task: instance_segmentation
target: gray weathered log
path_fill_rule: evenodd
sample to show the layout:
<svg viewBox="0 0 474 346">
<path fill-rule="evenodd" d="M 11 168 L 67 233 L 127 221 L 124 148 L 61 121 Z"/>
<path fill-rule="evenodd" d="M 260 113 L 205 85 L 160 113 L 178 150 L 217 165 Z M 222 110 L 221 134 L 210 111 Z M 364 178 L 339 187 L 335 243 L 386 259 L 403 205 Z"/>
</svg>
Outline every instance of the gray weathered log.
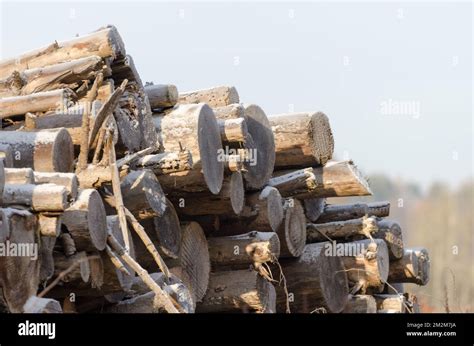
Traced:
<svg viewBox="0 0 474 346">
<path fill-rule="evenodd" d="M 390 207 L 390 203 L 386 201 L 381 202 L 365 203 L 359 203 L 339 205 L 326 205 L 321 215 L 315 220 L 310 220 L 317 223 L 322 223 L 338 221 L 344 221 L 352 219 L 360 218 L 366 215 L 368 216 L 385 217 L 389 216 Z"/>
<path fill-rule="evenodd" d="M 179 94 L 176 86 L 169 84 L 160 84 L 156 85 L 145 85 L 145 91 L 147 95 L 152 109 L 166 108 L 173 107 L 178 101 Z"/>
<path fill-rule="evenodd" d="M 405 249 L 402 258 L 391 262 L 388 277 L 388 281 L 392 283 L 413 283 L 419 285 L 425 285 L 428 283 L 430 274 L 430 261 L 428 251 L 423 248 L 414 248 L 412 249 Z"/>
</svg>

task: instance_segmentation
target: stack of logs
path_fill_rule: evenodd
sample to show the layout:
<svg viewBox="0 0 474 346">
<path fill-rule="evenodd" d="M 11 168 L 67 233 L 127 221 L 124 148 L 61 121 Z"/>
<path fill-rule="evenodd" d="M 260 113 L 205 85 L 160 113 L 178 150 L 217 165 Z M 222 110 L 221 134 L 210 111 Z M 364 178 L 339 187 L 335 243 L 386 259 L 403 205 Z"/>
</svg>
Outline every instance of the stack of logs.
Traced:
<svg viewBox="0 0 474 346">
<path fill-rule="evenodd" d="M 257 104 L 241 104 L 236 88 L 224 86 L 180 94 L 174 85 L 144 85 L 115 27 L 106 27 L 85 36 L 47 46 L 0 63 L 0 309 L 9 312 L 289 312 L 416 312 L 416 297 L 403 291 L 403 283 L 427 284 L 430 262 L 426 249 L 405 249 L 399 224 L 387 218 L 390 206 L 387 202 L 345 205 L 327 204 L 325 198 L 372 195 L 368 183 L 351 161 L 332 161 L 334 142 L 328 117 L 319 111 L 268 116 Z"/>
</svg>

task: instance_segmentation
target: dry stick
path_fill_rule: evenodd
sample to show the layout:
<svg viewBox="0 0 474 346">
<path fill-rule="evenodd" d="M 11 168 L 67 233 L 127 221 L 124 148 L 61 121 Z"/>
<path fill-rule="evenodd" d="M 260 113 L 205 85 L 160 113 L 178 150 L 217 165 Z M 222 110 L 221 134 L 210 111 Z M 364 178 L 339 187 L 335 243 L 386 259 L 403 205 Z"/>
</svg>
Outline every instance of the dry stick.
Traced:
<svg viewBox="0 0 474 346">
<path fill-rule="evenodd" d="M 94 147 L 98 141 L 97 135 L 99 131 L 110 114 L 112 114 L 118 104 L 121 97 L 125 91 L 125 88 L 129 80 L 125 79 L 121 84 L 119 88 L 115 90 L 112 94 L 99 110 L 92 129 L 90 133 L 89 146 Z"/>
<path fill-rule="evenodd" d="M 110 155 L 108 154 L 111 150 L 110 147 L 114 145 L 113 142 L 113 136 L 111 136 L 111 129 L 109 128 L 110 129 L 106 129 L 105 133 L 103 153 L 102 157 L 98 165 L 105 167 L 109 165 L 109 161 Z"/>
<path fill-rule="evenodd" d="M 130 273 L 124 265 L 116 253 L 111 249 L 109 245 L 106 245 L 106 251 L 111 261 L 118 270 L 119 270 L 126 275 L 131 275 Z"/>
<path fill-rule="evenodd" d="M 124 206 L 124 210 L 127 218 L 130 223 L 131 223 L 132 227 L 141 239 L 148 250 L 150 252 L 161 271 L 166 275 L 167 282 L 170 277 L 170 273 L 168 268 L 164 261 L 158 252 L 156 248 L 140 223 L 136 219 L 134 215 Z"/>
<path fill-rule="evenodd" d="M 132 154 L 130 154 L 117 161 L 117 167 L 120 169 L 122 166 L 127 165 L 143 156 L 148 155 L 158 150 L 158 148 L 154 147 L 149 147 Z"/>
<path fill-rule="evenodd" d="M 92 163 L 94 164 L 98 164 L 99 160 L 99 156 L 103 146 L 106 130 L 105 128 L 101 128 L 98 137 L 98 142 L 96 147 L 95 150 Z"/>
<path fill-rule="evenodd" d="M 95 79 L 93 84 L 91 88 L 88 92 L 85 99 L 84 111 L 82 119 L 81 132 L 81 137 L 80 152 L 78 160 L 77 173 L 87 168 L 87 164 L 89 151 L 89 142 L 90 122 L 91 104 L 95 99 L 97 95 L 98 89 L 101 85 L 103 80 L 103 74 L 99 73 Z"/>
<path fill-rule="evenodd" d="M 115 200 L 116 208 L 123 237 L 126 251 L 129 251 L 130 247 L 130 243 L 128 234 L 128 230 L 125 212 L 125 208 L 121 191 L 119 171 L 118 170 L 116 162 L 116 157 L 115 148 L 113 142 L 113 131 L 109 131 L 109 137 L 108 141 L 110 142 L 109 158 L 109 162 L 112 178 L 112 184 L 113 192 Z"/>
<path fill-rule="evenodd" d="M 143 281 L 155 294 L 155 301 L 161 306 L 169 313 L 179 313 L 178 309 L 179 305 L 175 300 L 164 291 L 161 288 L 152 278 L 146 270 L 142 268 L 138 262 L 136 262 L 120 244 L 114 236 L 109 234 L 108 239 L 109 244 L 124 261 L 127 264 L 134 270 Z"/>
<path fill-rule="evenodd" d="M 81 258 L 77 260 L 73 263 L 66 269 L 58 274 L 58 275 L 43 291 L 38 294 L 38 297 L 41 298 L 45 296 L 48 292 L 58 284 L 61 280 L 63 278 L 68 274 L 74 270 L 79 264 L 85 261 L 88 261 L 92 259 L 97 259 L 101 257 L 95 255 L 94 256 L 90 256 L 83 258 Z"/>
</svg>

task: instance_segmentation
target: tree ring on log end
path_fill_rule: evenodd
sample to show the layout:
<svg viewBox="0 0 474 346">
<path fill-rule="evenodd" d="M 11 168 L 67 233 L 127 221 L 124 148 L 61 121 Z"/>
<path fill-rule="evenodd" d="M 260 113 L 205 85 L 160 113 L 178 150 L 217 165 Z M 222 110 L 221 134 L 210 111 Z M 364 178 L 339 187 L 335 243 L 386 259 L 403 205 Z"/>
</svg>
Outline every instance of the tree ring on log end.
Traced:
<svg viewBox="0 0 474 346">
<path fill-rule="evenodd" d="M 242 212 L 245 202 L 245 192 L 242 174 L 239 172 L 233 172 L 230 183 L 231 185 L 230 192 L 231 190 L 231 203 L 233 211 L 238 215 Z"/>
</svg>

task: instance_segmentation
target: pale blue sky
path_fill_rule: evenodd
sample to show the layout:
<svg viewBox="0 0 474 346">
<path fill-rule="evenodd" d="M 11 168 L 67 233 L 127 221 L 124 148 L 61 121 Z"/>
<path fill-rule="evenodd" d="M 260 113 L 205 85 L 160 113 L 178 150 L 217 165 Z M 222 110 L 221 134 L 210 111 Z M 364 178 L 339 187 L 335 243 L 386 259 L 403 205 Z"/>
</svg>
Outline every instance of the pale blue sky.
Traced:
<svg viewBox="0 0 474 346">
<path fill-rule="evenodd" d="M 107 24 L 116 24 L 125 42 L 127 52 L 133 56 L 143 80 L 158 83 L 174 83 L 182 91 L 223 84 L 236 85 L 243 102 L 259 103 L 269 115 L 289 111 L 322 110 L 329 116 L 335 137 L 337 158 L 350 157 L 368 174 L 379 172 L 426 185 L 436 180 L 445 181 L 455 185 L 473 175 L 472 65 L 472 3 L 461 3 L 351 2 L 243 2 L 144 2 L 128 1 L 95 3 L 89 2 L 1 2 L 0 53 L 3 59 L 57 40 L 67 39 L 78 33 L 87 33 Z M 389 103 L 393 106 L 410 104 L 415 108 L 399 113 L 393 108 L 387 113 L 384 107 Z"/>
</svg>

